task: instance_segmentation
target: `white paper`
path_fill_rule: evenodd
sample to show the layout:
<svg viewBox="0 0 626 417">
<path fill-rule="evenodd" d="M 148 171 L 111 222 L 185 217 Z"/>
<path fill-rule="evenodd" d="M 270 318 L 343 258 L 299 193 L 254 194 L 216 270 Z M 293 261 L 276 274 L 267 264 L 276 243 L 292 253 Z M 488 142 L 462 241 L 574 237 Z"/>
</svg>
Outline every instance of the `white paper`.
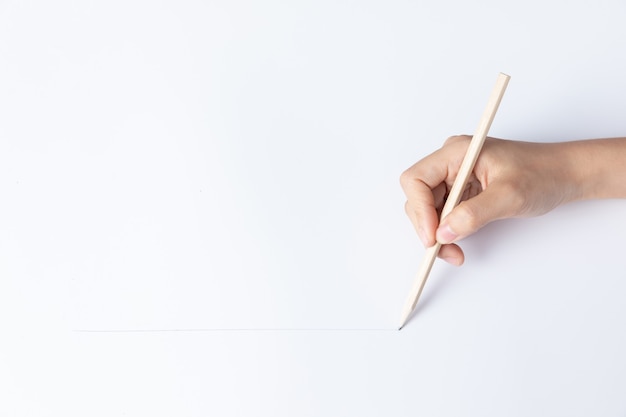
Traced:
<svg viewBox="0 0 626 417">
<path fill-rule="evenodd" d="M 0 346 L 1 415 L 312 415 L 618 415 L 624 411 L 624 265 L 621 237 L 626 228 L 624 200 L 566 205 L 541 218 L 495 222 L 462 243 L 468 260 L 461 269 L 437 261 L 414 317 L 400 333 L 395 330 L 423 250 L 404 212 L 399 174 L 439 146 L 448 135 L 473 132 L 499 71 L 513 76 L 489 135 L 524 140 L 551 141 L 624 135 L 624 7 L 619 1 L 592 8 L 574 5 L 441 2 L 436 5 L 380 2 L 129 2 L 6 2 L 0 5 L 0 320 L 6 336 Z"/>
</svg>

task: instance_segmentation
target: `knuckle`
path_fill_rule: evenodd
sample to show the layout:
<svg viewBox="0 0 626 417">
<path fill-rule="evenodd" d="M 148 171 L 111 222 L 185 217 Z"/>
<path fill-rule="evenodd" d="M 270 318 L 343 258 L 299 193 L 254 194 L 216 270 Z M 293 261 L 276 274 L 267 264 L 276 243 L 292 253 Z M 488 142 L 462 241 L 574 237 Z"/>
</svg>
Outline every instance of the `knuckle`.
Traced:
<svg viewBox="0 0 626 417">
<path fill-rule="evenodd" d="M 447 138 L 445 142 L 444 141 L 444 146 L 460 142 L 467 141 L 471 140 L 471 136 L 467 135 L 455 135 Z"/>
<path fill-rule="evenodd" d="M 406 188 L 412 180 L 412 175 L 409 168 L 403 172 L 402 173 L 399 178 L 402 188 L 406 189 Z"/>
<path fill-rule="evenodd" d="M 411 212 L 412 211 L 408 200 L 407 200 L 404 205 L 404 208 L 407 215 L 409 215 Z"/>
</svg>

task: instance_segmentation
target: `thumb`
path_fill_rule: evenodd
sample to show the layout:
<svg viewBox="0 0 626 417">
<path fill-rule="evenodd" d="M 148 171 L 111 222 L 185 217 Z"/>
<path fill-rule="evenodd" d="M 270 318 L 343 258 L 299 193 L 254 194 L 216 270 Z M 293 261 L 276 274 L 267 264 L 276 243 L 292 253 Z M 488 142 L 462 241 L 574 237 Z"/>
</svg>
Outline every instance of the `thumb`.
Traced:
<svg viewBox="0 0 626 417">
<path fill-rule="evenodd" d="M 514 194 L 506 191 L 509 187 L 493 183 L 483 191 L 474 197 L 462 202 L 449 213 L 441 222 L 436 232 L 437 241 L 443 244 L 447 244 L 459 240 L 472 234 L 491 221 L 511 216 L 514 212 L 515 202 Z"/>
</svg>

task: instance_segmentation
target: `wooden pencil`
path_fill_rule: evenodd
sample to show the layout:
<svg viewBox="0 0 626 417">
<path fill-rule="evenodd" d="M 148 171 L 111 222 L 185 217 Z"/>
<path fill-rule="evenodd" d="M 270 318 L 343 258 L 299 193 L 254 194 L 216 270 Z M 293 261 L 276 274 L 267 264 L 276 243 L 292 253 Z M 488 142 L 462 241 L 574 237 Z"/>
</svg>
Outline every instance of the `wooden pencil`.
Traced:
<svg viewBox="0 0 626 417">
<path fill-rule="evenodd" d="M 440 218 L 445 218 L 459 202 L 483 145 L 509 81 L 510 76 L 500 73 L 476 131 L 472 138 L 458 173 L 442 210 Z M 441 246 L 438 242 L 426 250 L 417 272 L 417 275 L 402 313 L 399 331 L 403 327 L 414 309 L 417 303 Z"/>
</svg>

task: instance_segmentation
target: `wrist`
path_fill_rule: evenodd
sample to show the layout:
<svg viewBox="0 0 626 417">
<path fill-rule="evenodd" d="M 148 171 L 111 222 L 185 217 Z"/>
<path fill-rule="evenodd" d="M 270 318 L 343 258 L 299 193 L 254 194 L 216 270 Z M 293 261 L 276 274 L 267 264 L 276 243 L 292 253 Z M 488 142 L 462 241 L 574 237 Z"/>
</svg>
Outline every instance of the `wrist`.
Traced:
<svg viewBox="0 0 626 417">
<path fill-rule="evenodd" d="M 571 189 L 568 201 L 610 198 L 626 198 L 626 139 L 622 138 L 615 139 L 600 139 L 565 142 L 557 145 L 563 146 L 564 164 L 567 178 L 566 182 Z"/>
</svg>

